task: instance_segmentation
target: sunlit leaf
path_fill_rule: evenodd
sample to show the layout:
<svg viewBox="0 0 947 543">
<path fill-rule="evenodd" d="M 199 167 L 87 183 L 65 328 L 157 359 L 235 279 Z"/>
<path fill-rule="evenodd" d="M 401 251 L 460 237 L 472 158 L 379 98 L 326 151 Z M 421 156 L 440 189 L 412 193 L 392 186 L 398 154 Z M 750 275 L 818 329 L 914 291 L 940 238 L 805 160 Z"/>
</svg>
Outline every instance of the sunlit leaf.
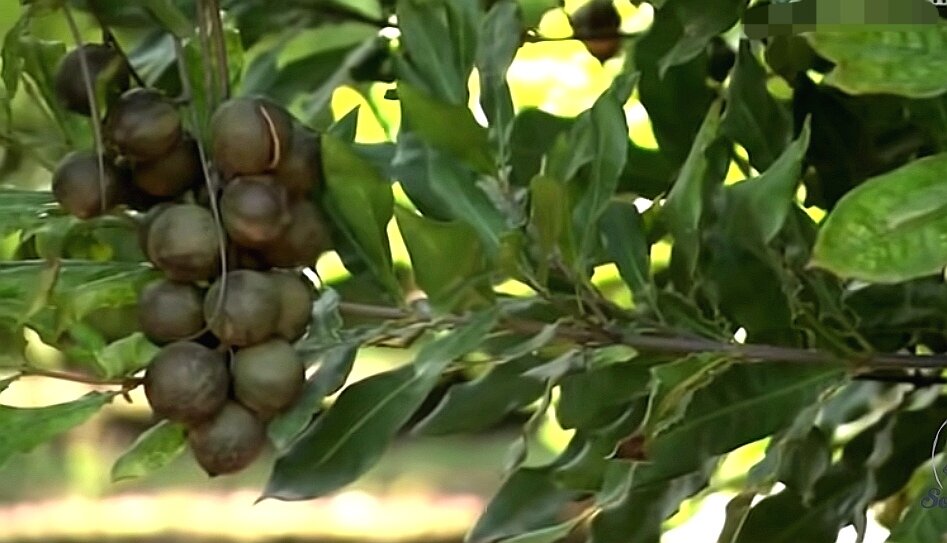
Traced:
<svg viewBox="0 0 947 543">
<path fill-rule="evenodd" d="M 882 283 L 893 283 L 940 272 L 947 264 L 947 192 L 943 180 L 947 174 L 947 154 L 942 153 L 917 160 L 895 170 L 871 179 L 846 194 L 823 223 L 813 250 L 812 265 L 826 269 L 842 277 Z"/>
</svg>

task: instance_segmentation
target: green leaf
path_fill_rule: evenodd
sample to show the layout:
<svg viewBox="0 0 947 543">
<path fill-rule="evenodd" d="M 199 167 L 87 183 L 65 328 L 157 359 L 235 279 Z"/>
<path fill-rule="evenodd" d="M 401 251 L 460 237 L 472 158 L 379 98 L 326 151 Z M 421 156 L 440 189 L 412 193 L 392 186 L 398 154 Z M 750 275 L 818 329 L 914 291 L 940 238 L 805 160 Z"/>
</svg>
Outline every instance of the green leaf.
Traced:
<svg viewBox="0 0 947 543">
<path fill-rule="evenodd" d="M 481 376 L 469 382 L 453 386 L 447 392 L 436 408 L 415 426 L 414 433 L 425 435 L 441 435 L 464 432 L 469 433 L 485 430 L 501 422 L 504 417 L 531 404 L 541 396 L 545 388 L 541 380 L 524 376 L 523 373 L 541 364 L 543 360 L 532 356 L 525 356 L 515 360 L 497 365 Z"/>
<path fill-rule="evenodd" d="M 323 200 L 336 220 L 336 225 L 348 233 L 365 262 L 378 280 L 396 299 L 400 298 L 400 286 L 393 273 L 387 227 L 392 215 L 394 199 L 390 184 L 364 159 L 359 156 L 348 145 L 334 137 L 326 134 L 321 137 L 326 189 Z"/>
<path fill-rule="evenodd" d="M 132 374 L 146 367 L 155 354 L 159 351 L 158 347 L 152 343 L 140 331 L 126 337 L 113 342 L 104 348 L 97 356 L 97 362 L 103 373 L 104 377 L 109 378 L 118 377 Z"/>
<path fill-rule="evenodd" d="M 650 375 L 646 362 L 638 360 L 609 365 L 566 376 L 560 383 L 560 395 L 556 410 L 556 416 L 560 426 L 567 429 L 594 430 L 613 423 L 631 400 L 647 395 Z"/>
<path fill-rule="evenodd" d="M 176 458 L 185 450 L 186 442 L 186 430 L 184 426 L 179 424 L 170 422 L 165 420 L 158 423 L 139 435 L 133 444 L 120 456 L 111 468 L 111 478 L 112 482 L 138 478 L 146 476 L 168 464 Z"/>
<path fill-rule="evenodd" d="M 293 440 L 303 432 L 314 416 L 322 407 L 324 399 L 342 387 L 351 372 L 359 346 L 351 344 L 343 344 L 326 351 L 317 371 L 308 379 L 305 387 L 298 400 L 286 411 L 278 415 L 269 422 L 267 429 L 270 440 L 279 451 L 286 450 Z"/>
<path fill-rule="evenodd" d="M 540 262 L 540 277 L 544 277 L 552 260 L 558 255 L 567 263 L 573 263 L 576 257 L 576 252 L 571 225 L 571 197 L 564 183 L 558 179 L 543 175 L 537 175 L 530 183 L 530 211 L 529 226 L 536 239 L 538 247 L 544 257 Z"/>
<path fill-rule="evenodd" d="M 748 0 L 669 0 L 655 14 L 655 19 L 667 17 L 675 19 L 681 30 L 673 45 L 661 58 L 659 62 L 660 75 L 663 77 L 671 67 L 686 63 L 702 53 L 712 38 L 731 28 L 737 23 Z"/>
<path fill-rule="evenodd" d="M 336 24 L 330 24 L 302 30 L 295 34 L 281 49 L 277 58 L 277 68 L 283 68 L 288 65 L 334 49 L 349 49 L 361 43 L 366 39 L 377 34 L 377 28 L 367 23 L 349 21 Z"/>
<path fill-rule="evenodd" d="M 6 98 L 11 101 L 17 93 L 21 71 L 24 63 L 21 54 L 21 39 L 29 27 L 29 19 L 28 15 L 22 15 L 8 31 L 4 37 L 2 51 L 0 51 L 0 60 L 2 60 L 2 70 L 0 74 L 6 90 Z"/>
<path fill-rule="evenodd" d="M 495 163 L 489 141 L 487 130 L 476 122 L 471 111 L 464 105 L 455 105 L 435 99 L 407 83 L 401 82 L 398 86 L 398 94 L 404 113 L 405 119 L 413 130 L 429 145 L 442 150 L 461 160 L 476 171 L 487 174 L 492 173 L 495 169 Z"/>
<path fill-rule="evenodd" d="M 669 481 L 640 486 L 633 484 L 635 474 L 631 474 L 632 482 L 626 494 L 618 501 L 602 509 L 592 522 L 589 543 L 656 543 L 661 540 L 662 522 L 677 511 L 682 501 L 696 493 L 707 484 L 710 470 L 705 468 L 704 470 L 684 475 Z"/>
<path fill-rule="evenodd" d="M 441 373 L 451 362 L 476 348 L 496 323 L 497 311 L 486 311 L 476 315 L 468 323 L 422 347 L 412 364 L 369 377 L 344 389 L 332 407 L 312 424 L 277 460 L 262 497 L 284 500 L 301 500 L 322 496 L 356 480 L 376 463 L 397 432 L 417 409 L 436 384 Z"/>
<path fill-rule="evenodd" d="M 648 457 L 659 461 L 655 466 L 654 476 L 672 477 L 694 470 L 706 460 L 771 434 L 790 423 L 798 411 L 815 401 L 824 390 L 840 381 L 845 374 L 844 368 L 832 366 L 813 368 L 789 364 L 773 364 L 765 366 L 739 364 L 731 367 L 708 384 L 694 393 L 683 416 L 675 423 L 664 430 L 647 445 Z"/>
<path fill-rule="evenodd" d="M 567 537 L 575 528 L 578 524 L 584 520 L 584 516 L 577 516 L 571 520 L 552 526 L 528 532 L 502 540 L 503 543 L 554 543 Z"/>
<path fill-rule="evenodd" d="M 453 0 L 397 0 L 396 14 L 401 35 L 402 54 L 395 59 L 400 81 L 405 81 L 440 101 L 459 106 L 465 105 L 467 96 L 467 81 L 473 64 L 478 22 L 471 16 L 464 17 L 455 15 L 479 9 L 475 2 L 457 2 Z M 464 12 L 452 8 L 459 4 L 468 10 Z"/>
<path fill-rule="evenodd" d="M 519 8 L 514 0 L 500 0 L 491 7 L 482 24 L 480 41 L 477 53 L 477 64 L 481 90 L 480 103 L 489 122 L 490 137 L 502 164 L 506 164 L 510 158 L 509 140 L 515 114 L 510 91 L 506 78 L 507 72 L 519 47 L 522 24 L 519 18 Z"/>
<path fill-rule="evenodd" d="M 353 12 L 360 14 L 373 19 L 379 20 L 383 18 L 382 6 L 378 0 L 329 0 L 330 2 L 342 7 L 347 8 Z M 324 0 L 315 0 L 317 4 Z"/>
<path fill-rule="evenodd" d="M 713 182 L 716 175 L 708 156 L 708 150 L 718 137 L 721 105 L 719 101 L 711 106 L 688 156 L 677 178 L 668 195 L 662 214 L 670 232 L 674 238 L 672 259 L 679 261 L 684 275 L 690 277 L 696 268 L 700 245 L 700 225 L 703 214 L 705 193 L 708 184 Z"/>
<path fill-rule="evenodd" d="M 599 228 L 605 250 L 609 257 L 615 262 L 622 278 L 632 291 L 636 305 L 656 305 L 655 287 L 650 272 L 650 247 L 641 215 L 632 203 L 622 200 L 612 199 L 599 221 Z"/>
<path fill-rule="evenodd" d="M 785 106 L 777 102 L 769 92 L 766 85 L 768 74 L 754 54 L 750 42 L 744 39 L 740 43 L 739 49 L 728 89 L 726 106 L 721 123 L 721 128 L 726 135 L 747 149 L 751 165 L 759 171 L 767 169 L 780 155 L 792 137 L 791 119 Z"/>
<path fill-rule="evenodd" d="M 731 207 L 726 218 L 731 239 L 744 239 L 748 248 L 755 248 L 769 244 L 781 230 L 792 206 L 801 177 L 803 164 L 810 139 L 810 123 L 806 121 L 798 137 L 789 146 L 762 175 L 728 187 L 728 196 L 731 200 Z"/>
<path fill-rule="evenodd" d="M 947 518 L 939 504 L 944 497 L 930 469 L 924 469 L 926 475 L 923 479 L 923 483 L 917 486 L 919 492 L 911 492 L 906 510 L 897 523 L 891 529 L 890 535 L 886 541 L 890 543 L 926 543 L 939 540 L 947 530 Z"/>
<path fill-rule="evenodd" d="M 570 505 L 581 497 L 581 493 L 559 488 L 553 481 L 548 468 L 520 468 L 511 474 L 491 500 L 486 509 L 466 538 L 467 543 L 490 543 L 501 541 L 527 533 L 559 527 L 568 513 Z"/>
<path fill-rule="evenodd" d="M 104 393 L 92 392 L 74 401 L 38 408 L 18 408 L 0 405 L 0 467 L 16 453 L 24 453 L 70 429 L 83 423 L 96 413 L 113 399 L 118 393 Z"/>
<path fill-rule="evenodd" d="M 399 206 L 395 210 L 395 215 L 411 260 L 415 278 L 419 287 L 426 293 L 434 306 L 445 311 L 460 310 L 492 301 L 493 295 L 489 279 L 490 268 L 477 234 L 471 227 L 459 222 L 441 222 L 426 218 Z M 443 264 L 450 261 L 450 265 Z"/>
<path fill-rule="evenodd" d="M 598 221 L 616 190 L 627 156 L 628 138 L 627 134 L 628 130 L 623 111 L 623 104 L 627 101 L 638 74 L 624 73 L 617 77 L 610 88 L 600 96 L 588 113 L 590 119 L 589 130 L 592 154 L 587 173 L 587 184 L 581 187 L 582 194 L 576 203 L 573 215 L 573 227 L 577 233 L 576 237 L 579 241 L 580 261 L 575 264 L 581 268 L 585 266 L 594 249 L 593 243 L 597 240 Z"/>
<path fill-rule="evenodd" d="M 561 6 L 559 0 L 517 0 L 522 14 L 524 28 L 534 28 L 538 26 L 545 13 Z"/>
<path fill-rule="evenodd" d="M 893 94 L 917 98 L 937 96 L 947 91 L 947 26 L 940 24 L 928 25 L 916 25 L 910 30 L 882 30 L 859 32 L 812 32 L 805 35 L 816 52 L 835 64 L 835 68 L 825 77 L 824 83 L 837 87 L 850 94 Z"/>
<path fill-rule="evenodd" d="M 476 230 L 488 255 L 494 256 L 500 248 L 500 240 L 509 230 L 507 220 L 485 191 L 486 187 L 495 189 L 492 180 L 484 178 L 482 183 L 478 183 L 477 175 L 454 158 L 435 148 L 423 144 L 416 133 L 404 130 L 403 126 L 398 138 L 398 148 L 392 163 L 394 176 L 401 181 L 405 191 L 418 209 L 426 216 L 443 221 L 458 220 L 468 224 Z"/>
<path fill-rule="evenodd" d="M 191 19 L 187 16 L 170 0 L 144 0 L 144 7 L 157 19 L 164 29 L 168 31 L 177 38 L 182 40 L 190 38 L 195 35 L 195 26 Z"/>
<path fill-rule="evenodd" d="M 812 265 L 832 272 L 842 277 L 881 283 L 893 283 L 940 272 L 947 263 L 947 192 L 943 181 L 947 173 L 947 152 L 917 160 L 895 170 L 870 179 L 845 195 L 823 223 L 813 250 Z"/>
</svg>

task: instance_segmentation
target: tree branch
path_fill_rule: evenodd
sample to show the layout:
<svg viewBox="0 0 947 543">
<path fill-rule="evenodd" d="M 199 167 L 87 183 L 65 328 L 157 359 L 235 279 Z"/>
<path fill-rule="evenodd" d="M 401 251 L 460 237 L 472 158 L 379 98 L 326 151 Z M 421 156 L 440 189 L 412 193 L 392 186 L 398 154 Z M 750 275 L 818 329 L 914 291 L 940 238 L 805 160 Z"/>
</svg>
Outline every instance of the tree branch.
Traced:
<svg viewBox="0 0 947 543">
<path fill-rule="evenodd" d="M 845 356 L 826 351 L 760 344 L 743 344 L 723 342 L 700 338 L 674 336 L 618 333 L 596 327 L 563 325 L 557 328 L 556 336 L 579 344 L 594 345 L 623 344 L 642 352 L 676 355 L 686 355 L 700 353 L 715 353 L 727 355 L 745 363 L 766 362 L 782 362 L 804 364 L 817 364 L 834 363 L 847 365 L 859 375 L 871 375 L 870 370 L 915 369 L 921 368 L 934 369 L 947 368 L 947 355 L 917 355 L 893 353 L 867 353 Z M 365 304 L 342 302 L 339 306 L 340 312 L 344 315 L 383 319 L 404 319 L 416 316 L 397 308 Z M 548 323 L 540 321 L 516 319 L 504 319 L 503 324 L 507 329 L 525 334 L 538 334 Z M 456 317 L 456 322 L 462 322 L 462 317 Z M 893 380 L 891 376 L 881 380 Z M 924 382 L 932 382 L 925 377 Z M 909 379 L 909 383 L 919 379 Z"/>
<path fill-rule="evenodd" d="M 120 385 L 126 391 L 133 389 L 139 386 L 143 383 L 143 379 L 134 377 L 108 379 L 104 379 L 84 374 L 74 372 L 55 370 L 50 370 L 32 367 L 18 369 L 19 376 L 37 376 L 69 381 L 86 384 L 94 385 L 109 386 Z"/>
</svg>

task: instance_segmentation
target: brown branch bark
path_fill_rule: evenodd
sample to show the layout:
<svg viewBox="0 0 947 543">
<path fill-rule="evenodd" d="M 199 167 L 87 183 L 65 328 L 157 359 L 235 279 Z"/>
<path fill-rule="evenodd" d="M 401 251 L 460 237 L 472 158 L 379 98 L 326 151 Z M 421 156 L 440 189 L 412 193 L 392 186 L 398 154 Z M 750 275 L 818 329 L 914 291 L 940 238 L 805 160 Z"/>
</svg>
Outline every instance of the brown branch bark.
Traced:
<svg viewBox="0 0 947 543">
<path fill-rule="evenodd" d="M 896 353 L 866 353 L 844 356 L 826 351 L 760 344 L 745 344 L 721 342 L 708 339 L 676 336 L 636 334 L 619 334 L 599 328 L 579 326 L 559 326 L 556 333 L 557 337 L 583 344 L 623 344 L 642 352 L 676 355 L 685 355 L 701 353 L 715 353 L 727 355 L 743 362 L 781 362 L 805 364 L 820 364 L 833 363 L 846 365 L 861 375 L 872 370 L 911 369 L 947 369 L 947 355 L 916 355 Z M 342 302 L 339 307 L 341 314 L 386 320 L 408 318 L 413 316 L 399 308 Z M 514 319 L 505 319 L 502 325 L 507 329 L 525 334 L 535 334 L 542 330 L 548 323 L 537 321 Z"/>
</svg>

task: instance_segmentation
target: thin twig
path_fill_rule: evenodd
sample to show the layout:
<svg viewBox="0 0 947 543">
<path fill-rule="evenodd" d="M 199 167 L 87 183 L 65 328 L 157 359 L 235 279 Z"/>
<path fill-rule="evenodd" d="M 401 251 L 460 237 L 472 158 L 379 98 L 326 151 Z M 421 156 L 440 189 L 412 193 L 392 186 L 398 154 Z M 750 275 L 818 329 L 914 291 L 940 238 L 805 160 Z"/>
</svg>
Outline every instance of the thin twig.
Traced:
<svg viewBox="0 0 947 543">
<path fill-rule="evenodd" d="M 227 290 L 227 275 L 228 271 L 227 258 L 226 234 L 222 224 L 222 218 L 219 206 L 216 189 L 217 185 L 216 179 L 213 175 L 214 171 L 210 166 L 204 143 L 203 131 L 199 117 L 193 103 L 187 109 L 190 115 L 194 136 L 205 181 L 210 209 L 214 220 L 218 238 L 218 248 L 221 268 L 219 296 L 215 304 L 214 310 L 206 320 L 205 329 L 200 332 L 201 334 L 210 328 L 211 323 L 218 318 L 222 309 Z M 182 95 L 190 97 L 192 94 L 183 47 L 179 38 L 175 37 L 174 41 L 179 71 L 180 82 L 182 89 Z"/>
<path fill-rule="evenodd" d="M 103 214 L 107 209 L 105 180 L 104 143 L 100 122 L 97 99 L 90 69 L 83 46 L 83 40 L 78 26 L 68 5 L 64 3 L 62 7 L 69 28 L 79 53 L 78 58 L 90 112 L 90 123 L 92 127 L 98 164 L 98 178 L 100 205 L 100 210 Z"/>
<path fill-rule="evenodd" d="M 93 385 L 108 386 L 120 385 L 125 390 L 130 390 L 139 386 L 143 383 L 143 379 L 135 377 L 105 379 L 79 373 L 59 370 L 50 370 L 30 367 L 17 370 L 20 376 L 37 376 Z"/>
</svg>

